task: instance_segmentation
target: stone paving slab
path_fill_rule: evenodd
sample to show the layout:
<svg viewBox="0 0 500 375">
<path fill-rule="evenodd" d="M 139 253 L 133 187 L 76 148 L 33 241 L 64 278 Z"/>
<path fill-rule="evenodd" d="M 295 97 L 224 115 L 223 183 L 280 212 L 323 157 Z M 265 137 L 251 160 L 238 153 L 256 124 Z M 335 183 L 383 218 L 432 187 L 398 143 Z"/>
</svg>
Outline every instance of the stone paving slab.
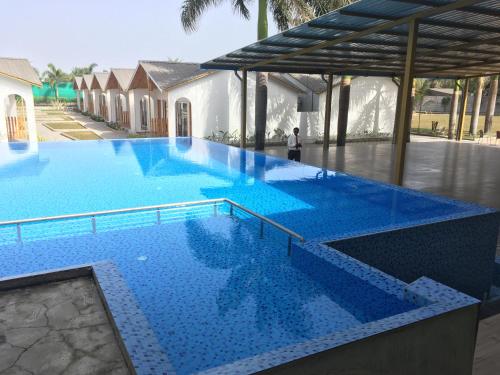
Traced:
<svg viewBox="0 0 500 375">
<path fill-rule="evenodd" d="M 78 375 L 97 374 L 124 375 L 130 373 L 126 365 L 115 336 L 94 283 L 90 277 L 81 277 L 76 279 L 0 292 L 0 375 L 27 374 L 43 374 L 50 375 L 65 374 Z"/>
</svg>

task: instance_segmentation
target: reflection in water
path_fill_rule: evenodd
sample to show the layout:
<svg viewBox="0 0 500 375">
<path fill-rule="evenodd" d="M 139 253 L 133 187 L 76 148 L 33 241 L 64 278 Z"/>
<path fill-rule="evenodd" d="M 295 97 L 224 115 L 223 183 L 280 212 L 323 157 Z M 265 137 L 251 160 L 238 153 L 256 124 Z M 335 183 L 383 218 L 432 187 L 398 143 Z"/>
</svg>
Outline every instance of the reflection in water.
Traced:
<svg viewBox="0 0 500 375">
<path fill-rule="evenodd" d="M 0 177 L 27 177 L 40 175 L 43 170 L 49 162 L 49 158 L 41 158 L 39 152 L 38 141 L 33 142 L 0 142 Z"/>
</svg>

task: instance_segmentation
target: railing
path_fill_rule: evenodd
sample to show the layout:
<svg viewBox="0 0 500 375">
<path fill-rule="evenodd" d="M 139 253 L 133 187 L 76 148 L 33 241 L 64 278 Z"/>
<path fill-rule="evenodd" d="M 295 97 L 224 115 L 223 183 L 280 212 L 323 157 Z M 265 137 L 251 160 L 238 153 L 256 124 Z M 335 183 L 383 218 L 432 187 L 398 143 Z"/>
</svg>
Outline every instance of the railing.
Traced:
<svg viewBox="0 0 500 375">
<path fill-rule="evenodd" d="M 259 220 L 259 232 L 260 238 L 264 238 L 264 222 L 285 233 L 288 239 L 287 246 L 289 255 L 291 254 L 292 238 L 297 238 L 300 242 L 304 242 L 304 238 L 298 234 L 282 225 L 239 204 L 227 198 L 214 199 L 195 201 L 176 203 L 148 206 L 100 211 L 83 213 L 25 219 L 0 222 L 0 227 L 5 226 L 16 226 L 17 241 L 22 243 L 22 225 L 25 224 L 81 218 L 90 218 L 92 233 L 97 233 L 97 226 L 96 217 L 118 214 L 147 211 L 156 211 L 156 223 L 161 225 L 161 210 L 177 208 L 183 208 L 191 206 L 206 205 L 213 204 L 213 212 L 214 216 L 218 216 L 218 204 L 223 203 L 229 204 L 229 215 L 234 217 L 234 208 L 244 211 Z"/>
</svg>

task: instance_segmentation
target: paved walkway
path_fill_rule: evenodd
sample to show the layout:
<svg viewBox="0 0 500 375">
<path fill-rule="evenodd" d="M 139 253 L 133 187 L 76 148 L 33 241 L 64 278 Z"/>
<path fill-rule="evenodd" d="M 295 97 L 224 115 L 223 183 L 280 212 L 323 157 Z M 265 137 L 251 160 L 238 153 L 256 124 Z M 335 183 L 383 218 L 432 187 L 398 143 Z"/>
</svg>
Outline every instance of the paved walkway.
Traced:
<svg viewBox="0 0 500 375">
<path fill-rule="evenodd" d="M 37 374 L 56 375 L 60 374 L 77 375 L 99 374 L 124 375 L 129 373 L 94 283 L 89 277 L 0 292 L 0 375 L 18 375 Z"/>
<path fill-rule="evenodd" d="M 41 110 L 41 107 L 36 107 L 35 113 L 38 135 L 43 141 L 70 141 L 72 140 L 60 134 L 61 132 L 50 130 L 41 123 L 48 121 L 58 122 L 59 121 L 72 121 L 71 119 L 79 122 L 88 129 L 92 131 L 104 139 L 120 139 L 127 138 L 127 132 L 123 131 L 118 131 L 110 128 L 103 122 L 96 122 L 89 117 L 75 112 L 66 112 L 63 116 L 65 117 L 69 115 L 70 119 L 64 119 L 59 115 L 49 115 L 45 112 Z M 55 108 L 54 111 L 58 111 Z"/>
</svg>

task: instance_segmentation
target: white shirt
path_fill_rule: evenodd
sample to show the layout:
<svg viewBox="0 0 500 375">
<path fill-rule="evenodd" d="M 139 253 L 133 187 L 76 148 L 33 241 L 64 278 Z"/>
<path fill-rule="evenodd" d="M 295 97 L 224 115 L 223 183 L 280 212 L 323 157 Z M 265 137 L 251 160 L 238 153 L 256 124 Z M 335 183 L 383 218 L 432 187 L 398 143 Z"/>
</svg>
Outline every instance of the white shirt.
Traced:
<svg viewBox="0 0 500 375">
<path fill-rule="evenodd" d="M 287 141 L 288 149 L 289 150 L 300 150 L 301 148 L 301 146 L 297 148 L 296 145 L 298 144 L 302 144 L 302 139 L 299 135 L 295 136 L 296 135 L 292 134 L 288 137 L 288 143 Z"/>
</svg>

